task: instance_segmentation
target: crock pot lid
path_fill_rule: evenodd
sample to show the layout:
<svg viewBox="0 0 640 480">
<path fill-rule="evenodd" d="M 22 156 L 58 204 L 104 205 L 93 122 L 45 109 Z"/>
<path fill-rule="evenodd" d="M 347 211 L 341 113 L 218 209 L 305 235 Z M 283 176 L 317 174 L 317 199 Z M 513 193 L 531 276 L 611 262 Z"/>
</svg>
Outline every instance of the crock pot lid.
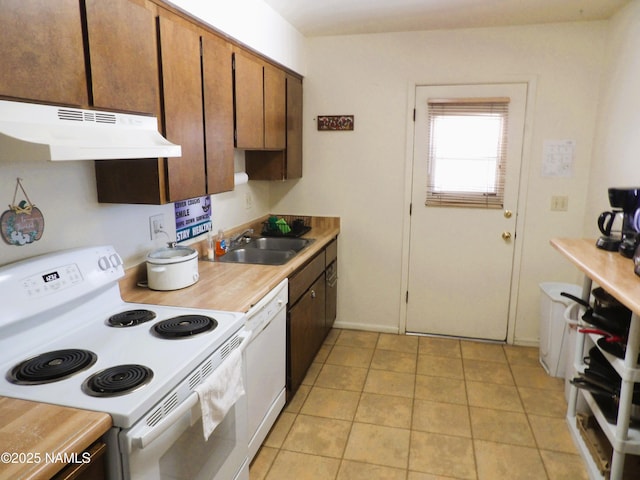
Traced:
<svg viewBox="0 0 640 480">
<path fill-rule="evenodd" d="M 181 261 L 186 260 L 194 256 L 197 256 L 197 251 L 190 247 L 184 247 L 179 246 L 175 247 L 167 247 L 152 251 L 148 254 L 147 258 L 151 260 L 170 260 Z"/>
</svg>

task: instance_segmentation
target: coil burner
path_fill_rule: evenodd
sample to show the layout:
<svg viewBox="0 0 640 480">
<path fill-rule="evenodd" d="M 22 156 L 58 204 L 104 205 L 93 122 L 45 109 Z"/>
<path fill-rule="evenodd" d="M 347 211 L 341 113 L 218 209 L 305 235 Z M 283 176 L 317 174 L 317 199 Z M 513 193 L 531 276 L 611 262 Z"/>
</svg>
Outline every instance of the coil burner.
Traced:
<svg viewBox="0 0 640 480">
<path fill-rule="evenodd" d="M 65 349 L 43 353 L 22 362 L 15 366 L 7 375 L 7 379 L 13 383 L 23 385 L 35 385 L 53 382 L 64 379 L 78 372 L 86 369 L 93 365 L 97 360 L 97 356 L 91 351 L 79 349 Z"/>
<path fill-rule="evenodd" d="M 210 331 L 216 328 L 218 324 L 216 320 L 210 317 L 202 315 L 181 315 L 156 323 L 152 329 L 156 335 L 162 338 L 172 339 L 191 336 Z"/>
<path fill-rule="evenodd" d="M 122 328 L 125 327 L 135 326 L 152 320 L 157 317 L 154 311 L 142 309 L 135 309 L 126 311 L 113 315 L 108 319 L 107 323 L 109 326 Z"/>
<path fill-rule="evenodd" d="M 82 389 L 86 394 L 97 397 L 107 397 L 123 395 L 131 392 L 140 388 L 146 384 L 153 378 L 153 374 L 152 370 L 145 366 L 134 364 L 126 364 L 111 367 L 96 373 L 88 378 L 82 385 Z"/>
</svg>

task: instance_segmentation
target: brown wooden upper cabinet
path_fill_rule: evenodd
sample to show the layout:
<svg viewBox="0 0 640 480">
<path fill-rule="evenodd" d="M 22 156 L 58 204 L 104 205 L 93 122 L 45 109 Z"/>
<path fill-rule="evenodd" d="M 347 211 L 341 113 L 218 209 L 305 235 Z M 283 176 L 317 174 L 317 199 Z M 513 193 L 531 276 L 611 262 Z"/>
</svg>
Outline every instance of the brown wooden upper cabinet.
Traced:
<svg viewBox="0 0 640 480">
<path fill-rule="evenodd" d="M 227 41 L 163 12 L 157 20 L 160 58 L 159 70 L 161 75 L 163 108 L 161 118 L 166 138 L 182 146 L 182 157 L 163 159 L 111 160 L 95 162 L 99 201 L 109 203 L 135 203 L 158 204 L 233 190 L 234 165 L 232 47 Z"/>
<path fill-rule="evenodd" d="M 86 13 L 88 48 L 91 68 L 92 104 L 98 109 L 117 110 L 159 115 L 160 108 L 157 43 L 154 13 L 150 10 L 136 4 L 129 0 L 84 0 Z"/>
<path fill-rule="evenodd" d="M 281 150 L 286 148 L 286 76 L 283 71 L 272 66 L 265 64 L 264 69 L 264 137 L 264 149 L 270 149 Z"/>
<path fill-rule="evenodd" d="M 171 202 L 184 199 L 197 197 L 206 194 L 204 147 L 204 135 L 200 49 L 200 36 L 197 32 L 161 15 L 158 20 L 160 44 L 164 133 L 168 140 L 182 146 L 182 156 L 166 159 L 167 200 Z"/>
<path fill-rule="evenodd" d="M 88 92 L 86 75 L 80 5 L 77 0 L 0 0 L 0 29 L 3 39 L 0 43 L 0 56 L 2 63 L 0 70 L 0 95 L 43 102 L 76 106 L 86 106 L 88 102 Z"/>
<path fill-rule="evenodd" d="M 287 74 L 287 86 L 286 135 L 286 151 L 284 171 L 284 178 L 289 179 L 293 179 L 302 177 L 302 169 L 303 147 L 302 141 L 303 115 L 303 94 L 302 79 Z"/>
<path fill-rule="evenodd" d="M 250 179 L 259 180 L 279 180 L 302 178 L 302 79 L 291 75 L 286 75 L 286 147 L 284 151 L 245 151 L 246 169 Z"/>
<path fill-rule="evenodd" d="M 232 46 L 224 40 L 213 35 L 205 33 L 202 37 L 202 65 L 205 125 L 207 192 L 212 194 L 234 190 L 234 145 L 233 94 Z"/>
<path fill-rule="evenodd" d="M 234 53 L 235 130 L 235 146 L 240 149 L 249 150 L 283 150 L 286 145 L 286 85 L 284 72 L 263 62 L 260 58 L 238 48 Z"/>
</svg>

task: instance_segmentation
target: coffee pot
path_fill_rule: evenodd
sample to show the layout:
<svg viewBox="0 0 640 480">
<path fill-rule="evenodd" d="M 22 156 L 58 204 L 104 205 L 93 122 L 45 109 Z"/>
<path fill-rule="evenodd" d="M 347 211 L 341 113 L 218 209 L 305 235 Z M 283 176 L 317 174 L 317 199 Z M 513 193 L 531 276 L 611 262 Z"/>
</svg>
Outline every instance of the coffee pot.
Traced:
<svg viewBox="0 0 640 480">
<path fill-rule="evenodd" d="M 615 251 L 614 245 L 617 243 L 617 250 L 624 256 L 628 258 L 633 258 L 640 241 L 640 214 L 637 213 L 640 207 L 640 188 L 609 188 L 608 191 L 609 202 L 613 210 L 609 212 L 603 212 L 598 219 L 598 225 L 600 230 L 603 235 L 596 242 L 596 247 L 608 250 Z M 621 214 L 622 218 L 622 223 L 619 234 L 614 229 L 614 220 Z"/>
<path fill-rule="evenodd" d="M 602 235 L 598 239 L 596 243 L 596 247 L 609 251 L 618 251 L 622 240 L 623 210 L 614 210 L 602 212 L 599 216 L 597 221 L 598 227 Z"/>
</svg>

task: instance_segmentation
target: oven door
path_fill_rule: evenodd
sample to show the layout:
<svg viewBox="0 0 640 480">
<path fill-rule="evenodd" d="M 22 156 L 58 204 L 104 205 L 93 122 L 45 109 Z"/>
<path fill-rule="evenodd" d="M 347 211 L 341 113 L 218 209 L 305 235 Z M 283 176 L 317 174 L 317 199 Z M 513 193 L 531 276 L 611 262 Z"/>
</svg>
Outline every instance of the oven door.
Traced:
<svg viewBox="0 0 640 480">
<path fill-rule="evenodd" d="M 191 397 L 154 428 L 159 430 L 147 431 L 143 436 L 137 435 L 135 424 L 131 429 L 121 431 L 119 440 L 124 474 L 123 478 L 133 480 L 153 479 L 164 480 L 248 480 L 247 448 L 246 395 L 242 396 L 206 441 L 204 440 L 200 409 L 196 393 Z"/>
</svg>

